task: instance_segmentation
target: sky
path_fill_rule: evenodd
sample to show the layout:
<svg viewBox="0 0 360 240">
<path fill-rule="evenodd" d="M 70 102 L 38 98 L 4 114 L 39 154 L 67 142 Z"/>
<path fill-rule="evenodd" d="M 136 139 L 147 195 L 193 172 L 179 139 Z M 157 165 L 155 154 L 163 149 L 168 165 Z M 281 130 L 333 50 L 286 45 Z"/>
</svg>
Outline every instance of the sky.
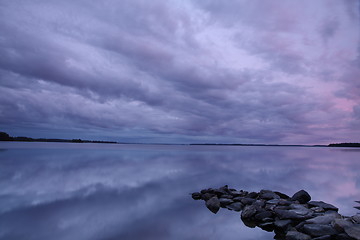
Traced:
<svg viewBox="0 0 360 240">
<path fill-rule="evenodd" d="M 14 0 L 10 1 L 0 0 L 0 130 L 15 136 L 62 138 L 75 138 L 145 143 L 268 143 L 291 144 L 327 144 L 333 142 L 360 142 L 360 1 L 356 0 L 250 0 L 219 1 L 215 0 L 110 0 L 97 1 L 85 0 Z"/>
</svg>

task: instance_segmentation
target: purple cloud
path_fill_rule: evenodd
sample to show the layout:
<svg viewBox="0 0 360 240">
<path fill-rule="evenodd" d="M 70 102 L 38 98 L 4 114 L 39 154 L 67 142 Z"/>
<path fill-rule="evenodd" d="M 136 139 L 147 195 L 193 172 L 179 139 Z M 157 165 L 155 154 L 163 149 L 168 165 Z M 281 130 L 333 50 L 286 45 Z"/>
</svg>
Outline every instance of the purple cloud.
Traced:
<svg viewBox="0 0 360 240">
<path fill-rule="evenodd" d="M 0 57 L 0 128 L 12 134 L 29 131 L 33 137 L 39 137 L 39 130 L 55 137 L 59 129 L 86 136 L 88 129 L 93 129 L 100 135 L 121 141 L 123 136 L 127 139 L 180 142 L 204 141 L 209 142 L 324 143 L 343 140 L 356 141 L 359 133 L 352 128 L 358 117 L 357 111 L 359 104 L 359 44 L 359 5 L 357 1 L 312 2 L 306 1 L 301 3 L 293 2 L 235 1 L 223 3 L 216 1 L 154 1 L 147 3 L 140 1 L 111 1 L 97 3 L 85 0 L 53 2 L 45 1 L 32 2 L 17 0 L 0 4 L 1 22 Z M 336 135 L 328 134 L 334 129 L 340 129 Z"/>
</svg>

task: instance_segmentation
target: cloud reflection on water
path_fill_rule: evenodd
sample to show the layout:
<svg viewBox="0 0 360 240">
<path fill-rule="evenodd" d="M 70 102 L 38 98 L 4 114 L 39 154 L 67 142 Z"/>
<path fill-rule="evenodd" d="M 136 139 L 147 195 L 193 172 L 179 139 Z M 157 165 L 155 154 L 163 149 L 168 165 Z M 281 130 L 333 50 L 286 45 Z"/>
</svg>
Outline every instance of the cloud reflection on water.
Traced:
<svg viewBox="0 0 360 240">
<path fill-rule="evenodd" d="M 205 208 L 202 202 L 194 202 L 188 193 L 209 187 L 217 187 L 226 184 L 239 189 L 253 190 L 268 189 L 276 190 L 291 194 L 300 189 L 306 189 L 314 199 L 326 201 L 340 207 L 340 213 L 353 215 L 357 211 L 352 208 L 354 200 L 360 199 L 359 178 L 360 163 L 358 159 L 360 152 L 323 148 L 245 147 L 171 146 L 127 146 L 117 145 L 113 147 L 90 144 L 71 149 L 61 144 L 46 148 L 20 149 L 22 143 L 0 152 L 0 239 L 91 239 L 223 239 L 237 239 L 241 235 L 243 240 L 258 239 L 272 239 L 272 234 L 244 227 L 237 212 L 221 211 L 215 216 Z"/>
</svg>

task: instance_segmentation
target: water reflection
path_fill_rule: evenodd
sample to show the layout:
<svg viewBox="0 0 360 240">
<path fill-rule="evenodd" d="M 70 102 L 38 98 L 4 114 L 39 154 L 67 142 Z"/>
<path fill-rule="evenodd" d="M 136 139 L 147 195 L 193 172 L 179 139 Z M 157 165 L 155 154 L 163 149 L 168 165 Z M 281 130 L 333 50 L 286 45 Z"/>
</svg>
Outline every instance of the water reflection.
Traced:
<svg viewBox="0 0 360 240">
<path fill-rule="evenodd" d="M 91 239 L 105 239 L 109 240 L 122 239 L 179 239 L 272 239 L 273 234 L 244 227 L 237 212 L 221 211 L 215 216 L 203 206 L 203 202 L 194 202 L 188 194 L 206 187 L 217 187 L 227 184 L 231 187 L 253 191 L 268 189 L 280 191 L 291 194 L 300 189 L 306 189 L 315 200 L 323 200 L 338 206 L 341 214 L 352 215 L 356 212 L 353 201 L 360 198 L 360 171 L 359 151 L 344 151 L 340 149 L 318 148 L 240 147 L 178 146 L 138 146 L 130 145 L 14 143 L 0 146 L 9 150 L 0 152 L 0 227 L 0 239 Z"/>
</svg>

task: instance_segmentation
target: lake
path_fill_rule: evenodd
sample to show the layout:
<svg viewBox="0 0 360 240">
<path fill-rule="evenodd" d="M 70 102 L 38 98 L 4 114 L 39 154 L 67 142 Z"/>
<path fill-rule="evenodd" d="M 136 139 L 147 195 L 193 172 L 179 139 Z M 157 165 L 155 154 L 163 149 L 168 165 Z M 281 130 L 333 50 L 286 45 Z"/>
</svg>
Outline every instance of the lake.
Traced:
<svg viewBox="0 0 360 240">
<path fill-rule="evenodd" d="M 189 193 L 212 187 L 217 188 L 227 184 L 232 188 L 254 191 L 265 189 L 283 192 L 290 195 L 301 189 L 307 190 L 314 200 L 322 200 L 340 208 L 339 213 L 353 216 L 356 212 L 354 200 L 360 200 L 360 149 L 341 148 L 236 146 L 135 145 L 105 144 L 42 143 L 0 142 L 0 240 L 16 240 L 21 239 L 32 240 L 120 240 L 165 239 L 192 240 L 196 239 L 217 240 L 238 240 L 273 239 L 273 234 L 261 230 L 248 228 L 240 221 L 240 213 L 222 209 L 215 215 L 206 208 L 203 201 L 193 201 Z"/>
</svg>

